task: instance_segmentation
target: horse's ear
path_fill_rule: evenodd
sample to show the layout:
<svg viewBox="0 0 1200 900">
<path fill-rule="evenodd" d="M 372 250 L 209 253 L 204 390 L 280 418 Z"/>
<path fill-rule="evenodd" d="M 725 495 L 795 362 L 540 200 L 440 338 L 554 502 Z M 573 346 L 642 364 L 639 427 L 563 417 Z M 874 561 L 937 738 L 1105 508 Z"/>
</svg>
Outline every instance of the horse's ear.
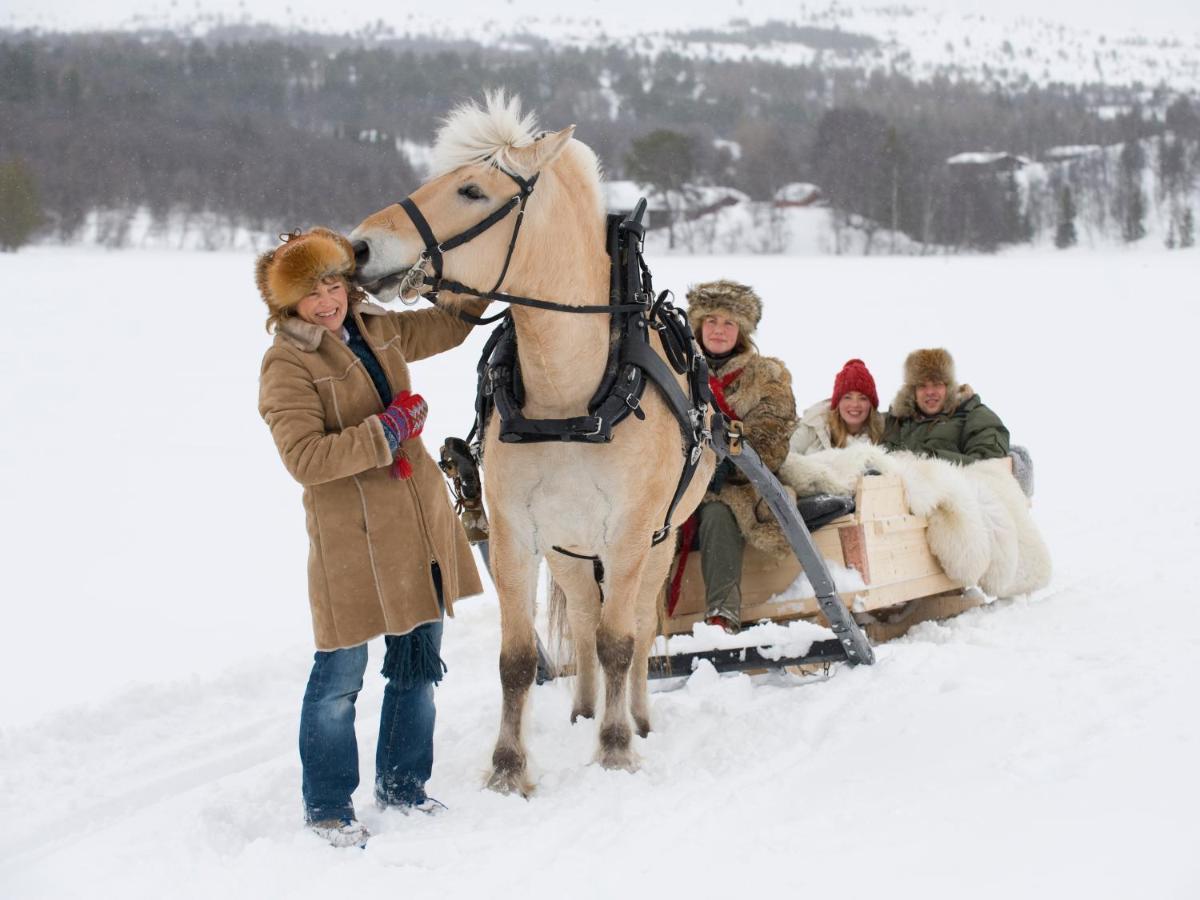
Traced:
<svg viewBox="0 0 1200 900">
<path fill-rule="evenodd" d="M 519 173 L 525 177 L 531 177 L 548 166 L 556 159 L 572 138 L 576 126 L 572 124 L 558 132 L 548 133 L 526 146 L 511 149 L 508 154 L 510 160 Z"/>
</svg>

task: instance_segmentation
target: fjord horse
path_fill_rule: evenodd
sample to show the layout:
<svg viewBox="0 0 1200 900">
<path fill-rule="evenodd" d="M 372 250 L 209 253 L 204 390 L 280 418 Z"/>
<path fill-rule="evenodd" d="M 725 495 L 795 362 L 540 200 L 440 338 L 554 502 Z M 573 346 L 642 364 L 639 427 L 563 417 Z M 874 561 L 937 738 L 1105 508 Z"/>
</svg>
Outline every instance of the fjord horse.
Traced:
<svg viewBox="0 0 1200 900">
<path fill-rule="evenodd" d="M 674 540 L 651 545 L 651 535 L 662 525 L 684 464 L 680 427 L 657 390 L 648 386 L 643 398 L 644 421 L 630 417 L 615 428 L 611 443 L 503 443 L 498 438 L 498 413 L 493 415 L 483 439 L 484 496 L 490 519 L 490 566 L 500 600 L 502 715 L 488 786 L 528 796 L 533 789 L 522 734 L 522 716 L 537 664 L 534 617 L 538 569 L 543 557 L 566 599 L 566 618 L 578 665 L 571 721 L 596 713 L 597 662 L 604 675 L 604 705 L 597 758 L 603 767 L 635 770 L 639 761 L 632 745 L 632 731 L 644 737 L 650 729 L 646 663 L 657 631 L 657 601 L 668 572 Z M 438 135 L 433 154 L 433 176 L 410 196 L 438 241 L 462 233 L 496 213 L 498 222 L 444 255 L 445 278 L 487 290 L 503 275 L 499 291 L 576 306 L 608 304 L 610 263 L 605 246 L 605 215 L 597 157 L 573 136 L 574 126 L 535 137 L 533 116 L 521 117 L 519 100 L 493 93 L 484 105 L 468 104 L 450 113 Z M 512 307 L 527 419 L 564 418 L 586 414 L 609 357 L 610 316 Z M 428 243 L 400 204 L 393 204 L 366 218 L 351 234 L 360 258 L 359 280 L 387 300 L 389 278 L 412 270 Z M 684 522 L 700 501 L 716 462 L 708 448 L 673 518 Z M 598 558 L 604 567 L 603 603 L 591 560 L 574 558 L 555 549 Z M 439 301 L 448 307 L 469 298 L 442 291 Z M 512 201 L 536 178 L 536 186 L 519 205 Z M 524 216 L 515 244 L 516 217 Z M 662 355 L 657 334 L 651 344 Z"/>
</svg>

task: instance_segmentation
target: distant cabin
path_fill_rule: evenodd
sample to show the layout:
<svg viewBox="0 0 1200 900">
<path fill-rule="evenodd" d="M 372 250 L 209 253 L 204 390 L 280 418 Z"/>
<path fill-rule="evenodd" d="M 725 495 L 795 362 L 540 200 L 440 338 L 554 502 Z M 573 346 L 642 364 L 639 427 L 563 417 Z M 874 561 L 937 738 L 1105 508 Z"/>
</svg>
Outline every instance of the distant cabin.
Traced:
<svg viewBox="0 0 1200 900">
<path fill-rule="evenodd" d="M 609 213 L 626 214 L 632 212 L 639 200 L 643 198 L 647 199 L 647 210 L 643 223 L 649 228 L 665 225 L 667 209 L 657 194 L 631 180 L 602 181 L 602 189 L 606 208 Z"/>
<path fill-rule="evenodd" d="M 946 159 L 946 165 L 961 173 L 1004 173 L 1018 170 L 1033 162 L 1029 158 L 1005 152 L 981 151 L 960 153 Z"/>
<path fill-rule="evenodd" d="M 1093 156 L 1102 152 L 1102 148 L 1098 145 L 1067 145 L 1052 147 L 1046 150 L 1043 155 L 1044 160 L 1050 162 L 1069 162 Z"/>
<path fill-rule="evenodd" d="M 777 208 L 805 207 L 820 204 L 824 199 L 823 193 L 817 185 L 805 182 L 794 182 L 783 186 L 776 191 L 772 199 L 773 206 Z"/>
<path fill-rule="evenodd" d="M 709 215 L 727 207 L 750 202 L 749 196 L 742 192 L 733 188 L 718 186 L 693 186 L 688 192 L 682 204 L 685 219 L 690 221 Z"/>
<path fill-rule="evenodd" d="M 666 227 L 671 209 L 675 211 L 675 221 L 691 221 L 711 214 L 728 206 L 749 202 L 748 195 L 733 188 L 703 185 L 691 186 L 682 194 L 671 194 L 666 201 L 654 190 L 631 181 L 623 180 L 602 183 L 606 209 L 611 213 L 627 213 L 633 210 L 639 200 L 644 197 L 647 201 L 647 214 L 644 221 L 648 228 Z"/>
</svg>

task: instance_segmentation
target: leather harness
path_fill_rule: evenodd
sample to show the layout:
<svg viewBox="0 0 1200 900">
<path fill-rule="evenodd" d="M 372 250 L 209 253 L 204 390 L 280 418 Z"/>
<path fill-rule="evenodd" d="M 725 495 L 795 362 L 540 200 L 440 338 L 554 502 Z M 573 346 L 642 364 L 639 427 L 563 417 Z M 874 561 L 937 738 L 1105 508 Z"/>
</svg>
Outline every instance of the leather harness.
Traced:
<svg viewBox="0 0 1200 900">
<path fill-rule="evenodd" d="M 673 514 L 695 473 L 704 447 L 713 443 L 707 415 L 711 404 L 707 364 L 697 345 L 686 316 L 669 301 L 670 291 L 664 291 L 655 299 L 650 272 L 643 257 L 645 199 L 626 217 L 608 215 L 605 246 L 611 261 L 609 304 L 574 306 L 501 292 L 522 224 L 525 207 L 539 176 L 527 179 L 498 166 L 517 184 L 519 191 L 494 212 L 461 233 L 439 242 L 411 196 L 399 202 L 426 244 L 419 260 L 401 280 L 401 297 L 420 295 L 437 305 L 439 290 L 556 312 L 611 315 L 610 352 L 604 375 L 585 415 L 562 419 L 528 419 L 523 413 L 524 392 L 519 369 L 516 330 L 509 310 L 483 319 L 457 310 L 452 313 L 474 324 L 500 323 L 487 340 L 479 363 L 475 421 L 467 440 L 478 461 L 483 430 L 493 410 L 500 415 L 500 440 L 507 443 L 532 443 L 549 441 L 611 442 L 614 428 L 631 414 L 644 420 L 641 399 L 648 381 L 656 386 L 680 427 L 686 460 L 662 527 L 652 534 L 651 544 L 659 545 L 671 532 Z M 502 270 L 492 290 L 485 292 L 443 277 L 443 254 L 472 240 L 507 217 L 515 209 L 517 214 Z M 650 330 L 658 331 L 667 361 L 650 345 Z M 686 395 L 675 377 L 684 375 L 689 387 Z"/>
</svg>

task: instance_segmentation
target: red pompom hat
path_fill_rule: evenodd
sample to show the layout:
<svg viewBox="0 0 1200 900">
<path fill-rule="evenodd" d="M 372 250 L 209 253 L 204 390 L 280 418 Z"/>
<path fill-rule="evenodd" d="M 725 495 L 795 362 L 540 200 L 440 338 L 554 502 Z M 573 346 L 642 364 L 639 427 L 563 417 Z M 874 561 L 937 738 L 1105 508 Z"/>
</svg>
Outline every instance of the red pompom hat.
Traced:
<svg viewBox="0 0 1200 900">
<path fill-rule="evenodd" d="M 831 401 L 831 407 L 836 409 L 842 397 L 850 391 L 856 391 L 866 395 L 874 409 L 878 409 L 879 404 L 875 381 L 862 359 L 850 359 L 836 376 Z"/>
</svg>

